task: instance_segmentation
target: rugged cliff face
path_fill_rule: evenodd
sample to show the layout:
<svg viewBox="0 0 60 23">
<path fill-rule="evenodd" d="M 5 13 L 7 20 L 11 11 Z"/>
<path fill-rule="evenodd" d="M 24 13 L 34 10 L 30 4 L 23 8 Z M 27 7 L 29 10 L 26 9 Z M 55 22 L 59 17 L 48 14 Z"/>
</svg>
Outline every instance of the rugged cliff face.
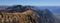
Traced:
<svg viewBox="0 0 60 23">
<path fill-rule="evenodd" d="M 54 23 L 55 22 L 55 18 L 54 18 L 52 13 L 47 9 L 43 10 L 38 10 L 33 8 L 35 7 L 31 6 L 23 6 L 20 5 L 16 6 L 10 7 L 2 11 L 0 15 L 2 15 L 3 20 L 2 21 L 2 22 L 11 23 Z"/>
</svg>

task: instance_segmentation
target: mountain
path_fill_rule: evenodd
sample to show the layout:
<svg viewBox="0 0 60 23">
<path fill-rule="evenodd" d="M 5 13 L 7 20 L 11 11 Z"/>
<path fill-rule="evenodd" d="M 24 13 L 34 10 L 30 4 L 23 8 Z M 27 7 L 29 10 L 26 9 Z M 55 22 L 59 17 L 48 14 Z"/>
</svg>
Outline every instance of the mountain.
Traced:
<svg viewBox="0 0 60 23">
<path fill-rule="evenodd" d="M 55 20 L 56 19 L 55 16 L 53 14 L 49 9 L 40 10 L 40 9 L 36 8 L 34 6 L 22 6 L 22 5 L 17 5 L 17 6 L 8 7 L 8 8 L 6 8 L 6 9 L 0 12 L 3 12 L 4 15 L 4 12 L 5 12 L 5 14 L 9 15 L 10 12 L 10 15 L 17 15 L 19 17 L 17 18 L 20 21 L 20 23 L 55 23 Z M 7 13 L 8 13 L 8 14 Z M 17 21 L 16 21 L 17 22 Z"/>
</svg>

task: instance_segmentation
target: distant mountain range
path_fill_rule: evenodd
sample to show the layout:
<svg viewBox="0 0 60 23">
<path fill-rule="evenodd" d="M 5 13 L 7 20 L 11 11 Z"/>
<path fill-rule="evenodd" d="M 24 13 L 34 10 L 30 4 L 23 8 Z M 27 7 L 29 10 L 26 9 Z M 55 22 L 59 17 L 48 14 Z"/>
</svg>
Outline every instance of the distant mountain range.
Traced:
<svg viewBox="0 0 60 23">
<path fill-rule="evenodd" d="M 0 8 L 8 8 L 10 6 L 6 6 L 2 5 L 1 7 L 0 5 Z"/>
<path fill-rule="evenodd" d="M 48 9 L 53 13 L 57 15 L 60 15 L 60 6 L 34 6 L 37 8 L 43 10 L 44 9 Z"/>
</svg>

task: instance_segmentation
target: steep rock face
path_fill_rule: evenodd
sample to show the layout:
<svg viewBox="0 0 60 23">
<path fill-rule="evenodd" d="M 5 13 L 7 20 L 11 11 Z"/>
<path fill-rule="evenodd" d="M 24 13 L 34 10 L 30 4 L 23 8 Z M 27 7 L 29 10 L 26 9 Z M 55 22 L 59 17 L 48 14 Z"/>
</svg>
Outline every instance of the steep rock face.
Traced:
<svg viewBox="0 0 60 23">
<path fill-rule="evenodd" d="M 37 9 L 35 9 L 32 7 L 31 6 L 21 6 L 21 5 L 18 5 L 18 6 L 13 6 L 13 7 L 10 7 L 4 10 L 4 11 L 3 10 L 1 15 L 5 16 L 8 19 L 8 21 L 7 20 L 4 20 L 4 17 L 2 22 L 6 21 L 7 23 L 9 23 L 9 20 L 11 23 L 18 23 L 19 22 L 19 23 L 54 23 L 54 21 L 55 19 L 54 19 L 53 14 L 48 9 L 45 9 L 45 10 L 37 10 Z M 11 15 L 13 16 L 12 18 L 10 18 L 10 21 L 8 17 L 10 17 Z M 13 18 L 15 16 L 15 18 Z M 18 12 L 18 13 L 17 13 Z M 10 15 L 10 16 L 9 15 Z M 14 16 L 13 15 L 14 15 Z"/>
<path fill-rule="evenodd" d="M 38 14 L 36 14 L 37 16 L 36 17 L 38 18 L 36 19 L 38 23 L 55 23 L 55 19 L 56 19 L 53 14 L 52 12 L 51 12 L 47 9 L 43 10 L 42 11 L 40 10 L 36 10 L 34 11 Z"/>
<path fill-rule="evenodd" d="M 54 23 L 55 19 L 52 13 L 53 12 L 51 12 L 47 9 L 46 9 L 42 11 L 42 18 L 44 19 L 42 19 L 44 23 Z"/>
</svg>

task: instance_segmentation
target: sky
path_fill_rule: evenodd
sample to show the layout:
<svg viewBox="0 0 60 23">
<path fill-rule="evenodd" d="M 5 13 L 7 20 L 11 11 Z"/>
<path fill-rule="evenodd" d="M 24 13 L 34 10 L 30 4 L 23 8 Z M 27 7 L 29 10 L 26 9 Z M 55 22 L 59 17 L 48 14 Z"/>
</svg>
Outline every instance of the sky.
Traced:
<svg viewBox="0 0 60 23">
<path fill-rule="evenodd" d="M 0 0 L 0 5 L 28 5 L 39 6 L 60 6 L 60 0 Z"/>
</svg>

